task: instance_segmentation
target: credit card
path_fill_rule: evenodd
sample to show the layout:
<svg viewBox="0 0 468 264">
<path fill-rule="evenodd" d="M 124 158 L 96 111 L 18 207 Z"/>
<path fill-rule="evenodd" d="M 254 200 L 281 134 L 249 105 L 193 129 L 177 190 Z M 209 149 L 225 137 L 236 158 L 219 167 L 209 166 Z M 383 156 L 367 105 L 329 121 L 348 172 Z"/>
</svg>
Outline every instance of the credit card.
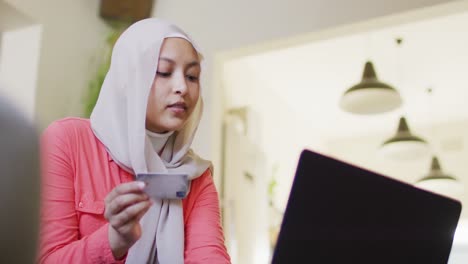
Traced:
<svg viewBox="0 0 468 264">
<path fill-rule="evenodd" d="M 146 184 L 144 191 L 153 199 L 182 199 L 187 196 L 188 188 L 188 175 L 184 174 L 172 174 L 150 173 L 140 173 L 136 175 L 136 180 L 145 182 Z"/>
</svg>

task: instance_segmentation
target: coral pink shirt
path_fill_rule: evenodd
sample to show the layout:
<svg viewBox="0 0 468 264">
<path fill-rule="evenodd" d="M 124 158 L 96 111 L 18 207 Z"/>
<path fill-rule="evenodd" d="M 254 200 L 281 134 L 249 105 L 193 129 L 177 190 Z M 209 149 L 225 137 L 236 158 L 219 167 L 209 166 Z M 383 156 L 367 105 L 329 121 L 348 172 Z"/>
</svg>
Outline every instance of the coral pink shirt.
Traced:
<svg viewBox="0 0 468 264">
<path fill-rule="evenodd" d="M 134 176 L 121 168 L 113 161 L 103 144 L 95 137 L 90 126 L 89 120 L 77 118 L 67 118 L 55 122 L 47 128 L 41 139 L 43 167 L 42 178 L 42 198 L 39 263 L 122 263 L 126 260 L 118 261 L 113 258 L 108 239 L 108 224 L 103 215 L 105 207 L 104 198 L 117 185 L 134 180 Z M 185 263 L 231 263 L 226 250 L 220 219 L 218 196 L 210 171 L 208 169 L 203 175 L 192 181 L 190 194 L 183 201 L 185 240 Z"/>
</svg>

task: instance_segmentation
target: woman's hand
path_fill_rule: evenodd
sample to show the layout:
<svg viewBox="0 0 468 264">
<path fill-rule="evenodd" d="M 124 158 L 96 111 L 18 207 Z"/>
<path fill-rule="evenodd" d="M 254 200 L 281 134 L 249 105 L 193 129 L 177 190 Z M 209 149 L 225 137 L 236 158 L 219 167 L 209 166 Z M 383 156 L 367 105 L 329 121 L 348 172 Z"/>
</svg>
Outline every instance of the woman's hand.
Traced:
<svg viewBox="0 0 468 264">
<path fill-rule="evenodd" d="M 148 196 L 143 191 L 145 185 L 143 182 L 136 181 L 132 182 L 126 183 L 117 186 L 105 197 L 105 211 L 104 216 L 109 222 L 109 233 L 108 237 L 111 249 L 113 254 L 116 259 L 121 259 L 132 245 L 141 237 L 141 228 L 139 221 L 151 206 L 151 202 Z"/>
</svg>

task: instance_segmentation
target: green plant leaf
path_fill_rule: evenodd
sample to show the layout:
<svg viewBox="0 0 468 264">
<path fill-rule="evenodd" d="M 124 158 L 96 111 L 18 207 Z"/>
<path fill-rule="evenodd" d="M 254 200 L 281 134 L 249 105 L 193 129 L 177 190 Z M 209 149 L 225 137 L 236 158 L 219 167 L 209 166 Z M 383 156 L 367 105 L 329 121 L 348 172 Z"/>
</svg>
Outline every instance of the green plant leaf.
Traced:
<svg viewBox="0 0 468 264">
<path fill-rule="evenodd" d="M 102 57 L 100 59 L 101 63 L 97 68 L 94 74 L 91 78 L 88 83 L 88 89 L 85 95 L 84 102 L 84 115 L 89 118 L 93 110 L 99 96 L 100 90 L 110 66 L 112 51 L 112 49 L 121 34 L 130 24 L 128 23 L 116 23 L 111 25 L 111 29 L 106 38 L 106 45 L 100 53 Z"/>
</svg>

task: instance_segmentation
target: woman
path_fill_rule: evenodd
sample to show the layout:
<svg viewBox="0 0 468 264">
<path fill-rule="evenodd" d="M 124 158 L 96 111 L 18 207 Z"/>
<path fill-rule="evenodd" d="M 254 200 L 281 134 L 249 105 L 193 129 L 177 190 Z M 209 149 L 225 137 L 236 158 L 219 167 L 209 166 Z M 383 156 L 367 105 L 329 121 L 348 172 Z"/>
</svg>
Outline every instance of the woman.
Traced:
<svg viewBox="0 0 468 264">
<path fill-rule="evenodd" d="M 43 263 L 185 263 L 229 263 L 221 228 L 218 197 L 211 175 L 211 163 L 200 158 L 190 149 L 202 112 L 202 101 L 200 94 L 201 55 L 191 39 L 177 27 L 158 19 L 147 19 L 135 23 L 123 33 L 114 47 L 111 65 L 90 120 L 74 118 L 59 120 L 50 125 L 42 136 L 43 156 L 43 190 L 39 260 Z M 144 183 L 135 180 L 135 174 L 146 173 L 186 173 L 191 181 L 188 196 L 184 199 L 150 199 L 144 191 Z"/>
</svg>

